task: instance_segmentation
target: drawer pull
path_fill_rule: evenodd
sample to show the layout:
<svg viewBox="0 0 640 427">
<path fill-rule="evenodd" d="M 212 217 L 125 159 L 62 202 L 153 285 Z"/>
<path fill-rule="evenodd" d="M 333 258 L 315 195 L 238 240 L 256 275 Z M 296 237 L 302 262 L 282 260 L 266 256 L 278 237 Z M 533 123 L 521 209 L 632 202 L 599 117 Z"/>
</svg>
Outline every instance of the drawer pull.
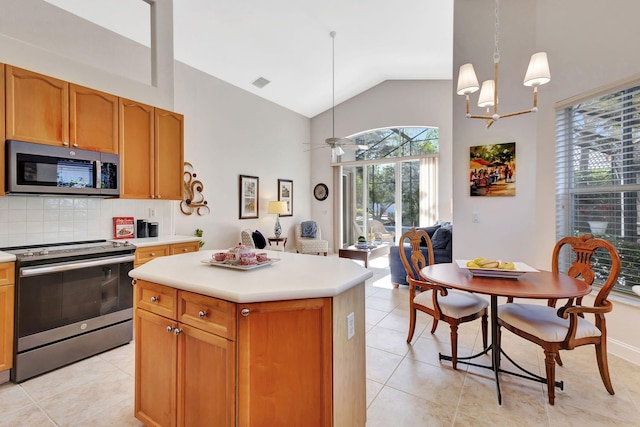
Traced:
<svg viewBox="0 0 640 427">
<path fill-rule="evenodd" d="M 131 281 L 131 285 L 134 286 L 137 284 L 137 279 L 132 279 Z"/>
<path fill-rule="evenodd" d="M 171 326 L 167 326 L 166 329 L 167 332 L 170 333 L 173 331 L 173 327 Z"/>
<path fill-rule="evenodd" d="M 249 315 L 250 311 L 249 309 L 245 308 L 241 310 L 241 315 L 245 317 L 247 317 Z"/>
<path fill-rule="evenodd" d="M 154 257 L 155 255 L 155 253 L 153 252 L 149 254 L 151 255 L 149 256 Z"/>
<path fill-rule="evenodd" d="M 205 318 L 207 314 L 206 310 L 201 310 L 200 312 L 199 310 L 198 316 L 200 319 L 204 319 Z"/>
<path fill-rule="evenodd" d="M 175 336 L 176 335 L 177 337 L 181 332 L 182 334 L 182 329 L 180 328 L 175 328 L 173 332 Z"/>
<path fill-rule="evenodd" d="M 150 299 L 151 303 L 155 303 L 160 301 L 160 297 L 158 296 L 152 296 Z"/>
<path fill-rule="evenodd" d="M 188 252 L 188 248 L 183 248 L 183 252 Z"/>
</svg>

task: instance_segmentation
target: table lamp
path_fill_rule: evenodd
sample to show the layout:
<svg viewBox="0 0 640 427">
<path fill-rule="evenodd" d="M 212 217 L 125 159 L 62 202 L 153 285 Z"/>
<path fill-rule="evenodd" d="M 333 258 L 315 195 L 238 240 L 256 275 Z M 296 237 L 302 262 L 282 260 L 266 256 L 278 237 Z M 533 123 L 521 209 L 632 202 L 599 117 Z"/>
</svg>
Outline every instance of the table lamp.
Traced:
<svg viewBox="0 0 640 427">
<path fill-rule="evenodd" d="M 275 237 L 278 238 L 280 237 L 282 230 L 279 222 L 279 218 L 280 214 L 287 213 L 287 202 L 281 201 L 270 201 L 268 204 L 268 214 L 277 214 L 274 230 Z"/>
</svg>

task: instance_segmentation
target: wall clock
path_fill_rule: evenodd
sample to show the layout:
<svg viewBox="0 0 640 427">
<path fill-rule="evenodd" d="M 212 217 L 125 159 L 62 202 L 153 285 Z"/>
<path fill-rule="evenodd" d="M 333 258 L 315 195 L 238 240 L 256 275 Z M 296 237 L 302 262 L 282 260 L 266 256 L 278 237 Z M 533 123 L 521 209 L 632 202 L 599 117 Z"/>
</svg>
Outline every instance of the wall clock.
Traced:
<svg viewBox="0 0 640 427">
<path fill-rule="evenodd" d="M 321 183 L 320 183 L 315 186 L 314 191 L 314 196 L 317 200 L 321 201 L 326 199 L 328 196 L 329 192 L 328 188 L 325 184 Z"/>
</svg>

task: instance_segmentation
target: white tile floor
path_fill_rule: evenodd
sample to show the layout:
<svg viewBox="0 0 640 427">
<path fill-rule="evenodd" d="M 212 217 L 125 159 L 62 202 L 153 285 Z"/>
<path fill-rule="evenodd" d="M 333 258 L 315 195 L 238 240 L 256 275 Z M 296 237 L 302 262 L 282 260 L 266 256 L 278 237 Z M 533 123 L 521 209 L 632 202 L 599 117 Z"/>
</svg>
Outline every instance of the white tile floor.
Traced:
<svg viewBox="0 0 640 427">
<path fill-rule="evenodd" d="M 392 289 L 389 279 L 386 257 L 370 261 L 370 269 L 375 273 L 366 286 L 367 370 L 367 427 L 462 426 L 640 426 L 640 367 L 610 354 L 609 361 L 612 380 L 616 394 L 612 397 L 606 392 L 599 375 L 592 345 L 562 353 L 564 367 L 557 368 L 557 377 L 565 383 L 564 391 L 556 390 L 556 406 L 548 406 L 545 385 L 506 375 L 501 376 L 503 405 L 498 405 L 491 371 L 460 365 L 456 372 L 446 363 L 439 363 L 438 352 L 449 354 L 449 325 L 441 324 L 434 335 L 430 334 L 430 317 L 418 313 L 418 324 L 412 345 L 406 343 L 408 320 L 408 293 L 406 288 Z M 0 386 L 0 426 L 140 426 L 133 416 L 133 345 L 127 345 L 16 385 L 11 383 Z M 503 336 L 503 348 L 517 361 L 531 371 L 539 373 L 545 367 L 541 349 L 505 332 Z M 472 354 L 482 345 L 478 321 L 460 327 L 459 354 Z"/>
</svg>

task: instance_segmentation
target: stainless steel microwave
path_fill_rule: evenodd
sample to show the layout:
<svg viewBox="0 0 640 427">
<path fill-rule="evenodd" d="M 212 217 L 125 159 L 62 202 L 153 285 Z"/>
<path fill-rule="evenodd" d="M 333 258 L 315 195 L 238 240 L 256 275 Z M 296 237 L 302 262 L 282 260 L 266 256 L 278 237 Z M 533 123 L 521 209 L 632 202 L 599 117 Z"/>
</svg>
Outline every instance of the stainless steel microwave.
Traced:
<svg viewBox="0 0 640 427">
<path fill-rule="evenodd" d="M 119 156 L 115 154 L 61 147 L 11 140 L 7 140 L 5 145 L 6 153 L 6 194 L 22 194 L 43 195 L 47 194 L 114 197 L 120 196 L 120 177 Z"/>
</svg>

